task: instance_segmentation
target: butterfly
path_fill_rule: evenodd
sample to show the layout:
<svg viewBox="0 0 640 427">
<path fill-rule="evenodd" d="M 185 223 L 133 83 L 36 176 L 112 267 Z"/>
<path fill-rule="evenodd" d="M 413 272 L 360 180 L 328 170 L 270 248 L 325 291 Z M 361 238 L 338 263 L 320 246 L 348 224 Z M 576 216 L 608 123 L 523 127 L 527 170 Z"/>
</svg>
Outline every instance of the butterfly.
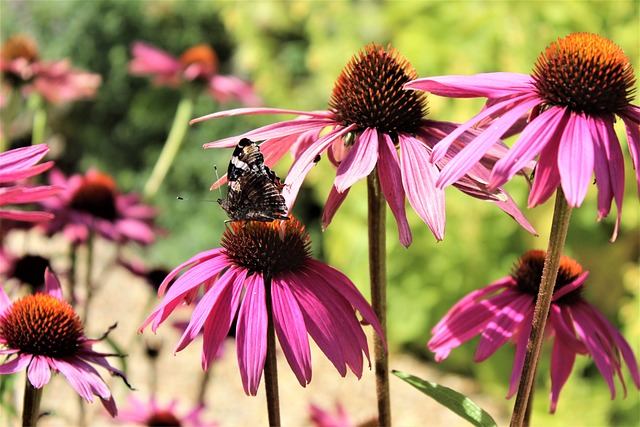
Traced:
<svg viewBox="0 0 640 427">
<path fill-rule="evenodd" d="M 226 198 L 217 201 L 232 221 L 260 221 L 269 222 L 276 219 L 287 220 L 287 207 L 282 192 L 284 185 L 273 171 L 264 164 L 264 158 L 258 145 L 247 138 L 242 138 L 237 145 L 230 160 L 227 173 L 228 185 L 228 192 Z"/>
</svg>

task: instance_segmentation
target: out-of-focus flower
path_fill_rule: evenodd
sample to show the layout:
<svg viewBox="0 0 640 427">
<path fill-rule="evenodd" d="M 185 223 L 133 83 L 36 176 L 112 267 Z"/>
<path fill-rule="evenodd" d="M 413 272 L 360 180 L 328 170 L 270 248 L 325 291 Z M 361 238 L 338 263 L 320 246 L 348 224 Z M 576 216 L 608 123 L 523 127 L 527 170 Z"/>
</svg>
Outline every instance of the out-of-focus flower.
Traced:
<svg viewBox="0 0 640 427">
<path fill-rule="evenodd" d="M 155 84 L 177 87 L 185 83 L 195 82 L 204 85 L 211 96 L 221 104 L 235 99 L 248 106 L 255 106 L 262 103 L 249 84 L 234 76 L 227 76 L 218 74 L 218 59 L 212 48 L 206 45 L 197 45 L 187 50 L 178 58 L 149 44 L 141 42 L 135 42 L 132 47 L 132 54 L 133 58 L 129 65 L 129 71 L 134 75 L 153 76 Z"/>
<path fill-rule="evenodd" d="M 192 302 L 202 286 L 205 292 L 195 307 L 190 323 L 176 347 L 175 352 L 182 350 L 204 329 L 202 363 L 205 370 L 209 369 L 237 314 L 236 346 L 243 385 L 247 395 L 256 395 L 266 358 L 267 322 L 266 297 L 271 296 L 275 332 L 286 359 L 301 385 L 306 386 L 311 380 L 310 336 L 344 377 L 348 367 L 358 378 L 363 374 L 363 353 L 369 361 L 367 339 L 356 316 L 356 309 L 382 338 L 380 325 L 372 309 L 351 281 L 337 270 L 310 257 L 308 235 L 298 221 L 292 218 L 286 221 L 260 222 L 233 222 L 227 225 L 222 238 L 222 247 L 198 254 L 172 271 L 158 291 L 165 298 L 141 326 L 140 331 L 150 325 L 154 332 L 179 305 Z M 185 268 L 188 268 L 167 291 L 166 286 Z"/>
<path fill-rule="evenodd" d="M 27 95 L 33 91 L 37 92 L 49 103 L 54 104 L 90 98 L 94 96 L 101 83 L 101 75 L 73 69 L 69 60 L 46 61 L 40 60 L 36 43 L 30 37 L 23 35 L 15 35 L 7 40 L 0 51 L 0 68 L 5 82 L 12 87 L 22 89 L 23 95 Z"/>
<path fill-rule="evenodd" d="M 93 365 L 101 366 L 111 374 L 125 378 L 123 373 L 110 365 L 105 357 L 114 355 L 97 352 L 91 347 L 98 341 L 87 338 L 84 332 L 84 326 L 71 306 L 62 299 L 62 293 L 59 282 L 53 273 L 47 270 L 45 274 L 46 293 L 38 293 L 23 297 L 12 303 L 2 287 L 0 287 L 0 347 L 0 354 L 9 356 L 0 367 L 0 374 L 11 374 L 26 369 L 28 381 L 36 388 L 42 388 L 51 380 L 51 371 L 62 374 L 83 399 L 91 403 L 96 395 L 111 415 L 115 417 L 117 413 L 116 403 L 109 388 Z"/>
<path fill-rule="evenodd" d="M 186 427 L 191 426 L 195 427 L 216 426 L 218 423 L 208 423 L 203 421 L 201 417 L 204 410 L 205 406 L 201 404 L 193 408 L 183 415 L 180 415 L 178 410 L 179 402 L 177 399 L 172 400 L 169 404 L 165 405 L 158 403 L 156 398 L 152 396 L 146 401 L 136 398 L 132 393 L 127 396 L 128 407 L 120 410 L 117 420 L 122 423 L 146 426 L 181 426 Z"/>
<path fill-rule="evenodd" d="M 477 335 L 482 334 L 474 360 L 481 363 L 509 340 L 516 343 L 516 353 L 510 381 L 509 399 L 516 392 L 523 366 L 526 348 L 531 328 L 533 313 L 544 264 L 545 251 L 533 250 L 522 256 L 511 275 L 467 295 L 454 306 L 433 329 L 428 348 L 435 353 L 437 362 L 445 359 L 453 349 Z M 564 255 L 561 260 L 545 334 L 554 339 L 551 360 L 551 413 L 555 412 L 561 389 L 568 379 L 577 354 L 589 354 L 611 390 L 612 399 L 616 394 L 613 375 L 618 375 L 626 396 L 626 387 L 621 370 L 624 359 L 628 367 L 636 387 L 640 388 L 640 374 L 635 356 L 623 336 L 598 310 L 580 295 L 588 275 L 577 262 Z"/>
<path fill-rule="evenodd" d="M 47 170 L 53 166 L 53 161 L 37 164 L 47 153 L 50 149 L 45 143 L 33 146 L 19 148 L 0 153 L 0 206 L 29 203 L 40 201 L 57 194 L 65 188 L 61 185 L 41 186 L 31 187 L 21 181 L 39 174 Z M 54 215 L 49 212 L 33 211 L 7 210 L 3 208 L 0 212 L 0 218 L 25 221 L 40 221 L 52 219 Z"/>
<path fill-rule="evenodd" d="M 576 33 L 551 44 L 540 56 L 531 75 L 511 73 L 489 73 L 472 76 L 442 76 L 419 79 L 406 84 L 406 88 L 424 90 L 438 95 L 458 98 L 488 97 L 486 108 L 446 137 L 434 149 L 432 158 L 437 161 L 450 154 L 449 149 L 459 135 L 486 118 L 495 119 L 492 124 L 455 156 L 443 169 L 437 185 L 443 187 L 454 183 L 477 164 L 487 150 L 525 114 L 531 110 L 529 121 L 518 140 L 505 156 L 496 163 L 492 170 L 489 185 L 494 188 L 508 181 L 535 157 L 539 156 L 529 200 L 530 208 L 543 203 L 561 186 L 569 206 L 578 207 L 583 202 L 594 175 L 598 191 L 598 221 L 609 214 L 614 199 L 619 213 L 611 241 L 616 239 L 621 215 L 624 190 L 624 165 L 623 154 L 614 127 L 615 117 L 619 116 L 625 124 L 629 149 L 634 166 L 640 194 L 640 108 L 632 104 L 635 80 L 631 62 L 622 49 L 606 38 L 591 33 Z"/>
<path fill-rule="evenodd" d="M 355 427 L 355 424 L 350 421 L 347 413 L 342 404 L 338 403 L 336 404 L 337 412 L 336 416 L 330 413 L 313 404 L 310 404 L 309 409 L 312 423 L 318 427 Z"/>
<path fill-rule="evenodd" d="M 412 238 L 405 210 L 405 196 L 418 215 L 428 226 L 438 241 L 443 239 L 446 219 L 444 191 L 435 185 L 440 169 L 448 162 L 448 158 L 434 165 L 429 160 L 433 146 L 457 127 L 455 123 L 441 122 L 427 119 L 426 96 L 417 92 L 404 90 L 403 85 L 418 76 L 408 60 L 399 53 L 376 44 L 370 44 L 349 62 L 336 81 L 328 110 L 307 112 L 266 108 L 249 108 L 224 111 L 199 118 L 192 122 L 237 115 L 258 114 L 294 114 L 300 116 L 295 119 L 265 126 L 237 136 L 205 144 L 205 148 L 234 147 L 240 137 L 264 141 L 260 146 L 267 164 L 270 168 L 290 150 L 295 158 L 286 180 L 283 194 L 290 208 L 305 177 L 318 160 L 318 156 L 326 152 L 329 160 L 337 168 L 336 177 L 325 206 L 322 226 L 327 226 L 355 183 L 373 173 L 378 175 L 382 192 L 397 222 L 400 242 L 409 247 Z M 492 165 L 507 149 L 496 142 L 491 153 L 485 157 L 486 164 L 477 164 L 455 183 L 458 189 L 473 197 L 493 202 L 500 208 L 513 217 L 528 231 L 536 233 L 509 195 L 501 188 L 488 190 L 489 169 L 487 165 Z M 478 134 L 474 129 L 456 138 L 456 149 L 460 150 Z M 214 184 L 214 188 L 226 181 L 226 176 Z"/>
<path fill-rule="evenodd" d="M 37 291 L 41 291 L 45 282 L 45 270 L 50 267 L 50 260 L 39 255 L 27 254 L 21 256 L 17 256 L 7 251 L 4 247 L 0 247 L 0 276 L 7 280 L 15 279 L 19 285 L 24 285 L 30 288 L 30 293 Z"/>
<path fill-rule="evenodd" d="M 49 175 L 51 184 L 66 185 L 66 191 L 60 193 L 55 197 L 40 202 L 46 209 L 56 215 L 55 219 L 42 226 L 49 236 L 61 231 L 72 244 L 84 243 L 88 239 L 90 231 L 94 231 L 105 238 L 121 244 L 133 241 L 144 245 L 152 243 L 155 238 L 154 220 L 158 212 L 154 207 L 140 203 L 140 196 L 134 193 L 120 193 L 113 178 L 94 169 L 89 170 L 85 175 L 76 174 L 68 178 L 55 168 Z"/>
</svg>

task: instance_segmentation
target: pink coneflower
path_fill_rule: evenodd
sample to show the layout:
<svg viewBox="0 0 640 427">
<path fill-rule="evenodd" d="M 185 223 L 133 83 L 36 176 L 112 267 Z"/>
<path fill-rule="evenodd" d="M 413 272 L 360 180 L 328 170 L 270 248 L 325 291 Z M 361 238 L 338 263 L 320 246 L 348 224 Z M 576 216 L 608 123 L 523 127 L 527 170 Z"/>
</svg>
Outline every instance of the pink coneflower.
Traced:
<svg viewBox="0 0 640 427">
<path fill-rule="evenodd" d="M 41 291 L 44 287 L 45 270 L 50 267 L 50 260 L 39 255 L 31 254 L 25 254 L 21 256 L 17 256 L 7 251 L 3 246 L 0 250 L 0 275 L 5 281 L 13 279 L 20 285 L 26 286 L 30 289 L 29 293 L 36 291 Z"/>
<path fill-rule="evenodd" d="M 452 184 L 476 164 L 493 144 L 525 114 L 531 110 L 528 124 L 513 147 L 493 168 L 489 182 L 490 187 L 496 187 L 508 181 L 535 157 L 539 156 L 529 200 L 530 208 L 543 203 L 561 186 L 569 206 L 580 206 L 592 181 L 592 173 L 598 188 L 598 221 L 609 214 L 613 199 L 616 201 L 618 213 L 612 240 L 617 237 L 624 191 L 624 166 L 622 150 L 613 126 L 616 114 L 625 122 L 629 148 L 636 172 L 636 178 L 640 187 L 640 109 L 632 104 L 635 79 L 630 60 L 619 47 L 609 40 L 598 35 L 586 33 L 576 33 L 551 44 L 540 56 L 531 75 L 511 73 L 490 73 L 471 76 L 444 76 L 419 79 L 407 84 L 406 88 L 423 90 L 442 96 L 468 98 L 473 97 L 488 97 L 488 102 L 485 109 L 442 140 L 434 150 L 432 158 L 437 161 L 443 158 L 457 137 L 483 119 L 498 118 L 445 166 L 438 181 L 440 188 Z"/>
<path fill-rule="evenodd" d="M 351 186 L 372 173 L 377 173 L 384 196 L 397 221 L 400 241 L 404 246 L 409 246 L 412 238 L 405 210 L 405 194 L 414 210 L 432 231 L 437 240 L 443 239 L 445 224 L 444 192 L 434 186 L 440 170 L 449 159 L 434 165 L 429 160 L 433 145 L 456 128 L 456 124 L 424 119 L 427 111 L 425 94 L 403 90 L 403 85 L 418 76 L 408 60 L 398 52 L 372 43 L 351 59 L 337 80 L 327 110 L 310 112 L 261 108 L 236 109 L 212 114 L 192 121 L 197 122 L 214 118 L 251 114 L 294 114 L 300 116 L 295 119 L 265 126 L 241 135 L 206 144 L 204 148 L 234 147 L 240 137 L 264 141 L 261 145 L 266 164 L 271 167 L 289 150 L 293 152 L 294 162 L 288 174 L 283 194 L 291 207 L 304 178 L 321 155 L 326 152 L 329 160 L 337 169 L 336 177 L 325 206 L 322 225 L 327 226 L 347 195 Z M 531 232 L 536 233 L 507 193 L 501 187 L 490 192 L 487 187 L 489 172 L 485 165 L 477 164 L 455 184 L 458 189 L 476 198 L 492 201 Z M 457 148 L 461 148 L 476 135 L 472 130 L 456 139 Z M 492 154 L 484 159 L 491 165 L 505 148 L 496 143 Z"/>
<path fill-rule="evenodd" d="M 197 45 L 187 50 L 178 58 L 174 57 L 168 53 L 146 43 L 140 42 L 134 42 L 132 49 L 133 58 L 129 65 L 129 70 L 132 74 L 139 75 L 152 76 L 156 84 L 177 87 L 184 83 L 196 82 L 205 85 L 210 95 L 220 103 L 224 103 L 236 99 L 246 105 L 255 106 L 260 104 L 260 100 L 255 94 L 251 86 L 237 77 L 218 74 L 218 59 L 212 48 L 206 45 Z"/>
<path fill-rule="evenodd" d="M 181 426 L 186 427 L 191 426 L 195 427 L 216 426 L 216 423 L 207 423 L 201 420 L 202 413 L 205 408 L 203 404 L 198 405 L 182 416 L 177 409 L 180 402 L 176 399 L 165 405 L 158 403 L 156 398 L 152 396 L 147 402 L 137 398 L 132 394 L 129 394 L 127 398 L 129 408 L 121 409 L 117 419 L 120 422 L 131 424 L 146 426 Z"/>
<path fill-rule="evenodd" d="M 40 201 L 60 192 L 65 187 L 59 185 L 31 187 L 19 181 L 35 176 L 53 167 L 53 161 L 37 164 L 49 151 L 49 147 L 45 143 L 33 146 L 19 148 L 0 153 L 0 206 L 12 204 L 22 204 Z M 52 219 L 54 215 L 50 212 L 10 210 L 0 209 L 0 218 L 25 221 L 40 221 Z"/>
<path fill-rule="evenodd" d="M 453 349 L 477 335 L 482 334 L 474 360 L 481 363 L 509 340 L 516 344 L 516 353 L 510 383 L 509 399 L 516 392 L 523 364 L 532 321 L 533 312 L 544 263 L 545 251 L 533 250 L 522 256 L 511 275 L 467 295 L 454 306 L 433 329 L 428 348 L 435 353 L 437 362 L 445 359 Z M 571 372 L 577 354 L 589 354 L 610 388 L 612 397 L 615 398 L 614 374 L 618 375 L 626 396 L 626 388 L 621 369 L 624 358 L 636 386 L 640 389 L 640 376 L 637 363 L 630 347 L 618 330 L 592 305 L 582 298 L 581 293 L 588 275 L 576 261 L 564 256 L 561 260 L 546 330 L 547 336 L 554 338 L 551 360 L 551 413 L 555 412 L 560 392 Z"/>
<path fill-rule="evenodd" d="M 349 417 L 343 405 L 338 402 L 336 405 L 337 414 L 333 414 L 320 408 L 319 406 L 310 403 L 309 409 L 311 421 L 316 427 L 355 427 L 354 423 L 350 421 Z"/>
<path fill-rule="evenodd" d="M 33 65 L 37 63 L 39 59 L 38 47 L 35 41 L 30 37 L 24 34 L 17 34 L 8 38 L 0 50 L 0 71 L 2 72 L 3 82 L 16 87 L 26 82 L 30 81 L 34 74 Z"/>
<path fill-rule="evenodd" d="M 91 231 L 95 231 L 105 238 L 120 243 L 134 242 L 146 245 L 152 243 L 155 237 L 154 219 L 157 214 L 156 208 L 140 203 L 140 196 L 134 193 L 120 193 L 113 178 L 94 169 L 89 170 L 85 175 L 77 174 L 67 178 L 58 170 L 54 169 L 49 176 L 51 183 L 67 186 L 66 191 L 60 193 L 55 197 L 40 202 L 47 210 L 55 214 L 56 218 L 43 226 L 49 236 L 61 231 L 72 244 L 82 243 L 87 240 Z"/>
<path fill-rule="evenodd" d="M 0 365 L 0 374 L 11 374 L 26 369 L 28 380 L 36 389 L 40 389 L 50 381 L 52 370 L 63 375 L 82 398 L 91 403 L 96 395 L 110 414 L 115 417 L 117 413 L 116 404 L 109 388 L 92 364 L 100 366 L 108 371 L 112 375 L 117 375 L 124 379 L 124 374 L 110 365 L 105 357 L 114 355 L 97 352 L 91 347 L 99 340 L 92 340 L 86 337 L 83 324 L 71 306 L 63 300 L 60 283 L 53 273 L 47 270 L 45 274 L 46 293 L 37 293 L 23 297 L 12 303 L 2 287 L 0 287 L 0 346 L 5 348 L 0 350 L 0 354 L 17 357 Z"/>
<path fill-rule="evenodd" d="M 243 385 L 247 395 L 256 395 L 265 362 L 267 334 L 267 313 L 265 295 L 271 295 L 275 331 L 286 359 L 301 385 L 306 386 L 311 380 L 311 363 L 308 337 L 310 336 L 344 377 L 348 367 L 358 378 L 363 374 L 363 353 L 369 361 L 367 340 L 355 311 L 382 337 L 380 325 L 372 309 L 351 281 L 339 271 L 310 257 L 308 236 L 303 226 L 294 218 L 287 221 L 259 222 L 233 222 L 227 225 L 222 238 L 222 247 L 198 254 L 172 271 L 163 284 L 159 292 L 165 298 L 141 326 L 140 331 L 150 324 L 154 332 L 182 302 L 190 303 L 202 285 L 205 293 L 196 305 L 189 325 L 176 347 L 175 352 L 182 350 L 204 329 L 202 363 L 205 370 L 211 365 L 237 314 L 236 348 Z M 180 276 L 167 291 L 166 285 L 186 267 L 186 272 Z"/>
</svg>

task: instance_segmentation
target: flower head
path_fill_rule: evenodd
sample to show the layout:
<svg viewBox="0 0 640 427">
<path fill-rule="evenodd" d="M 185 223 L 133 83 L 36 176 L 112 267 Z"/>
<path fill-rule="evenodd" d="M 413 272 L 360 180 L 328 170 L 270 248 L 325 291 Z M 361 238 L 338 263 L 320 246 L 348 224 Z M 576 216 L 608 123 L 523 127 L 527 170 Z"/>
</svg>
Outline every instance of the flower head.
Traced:
<svg viewBox="0 0 640 427">
<path fill-rule="evenodd" d="M 0 49 L 0 69 L 4 81 L 14 87 L 30 80 L 34 74 L 33 65 L 39 61 L 39 54 L 36 42 L 30 37 L 24 34 L 17 34 L 8 38 Z"/>
<path fill-rule="evenodd" d="M 128 403 L 128 407 L 124 409 L 120 410 L 117 420 L 124 423 L 146 426 L 181 426 L 186 427 L 191 426 L 195 427 L 214 426 L 218 424 L 214 423 L 207 423 L 201 420 L 202 413 L 205 409 L 203 404 L 198 405 L 182 416 L 177 409 L 180 402 L 176 399 L 165 405 L 158 403 L 157 399 L 152 396 L 147 402 L 137 398 L 132 394 L 129 394 L 127 399 Z"/>
<path fill-rule="evenodd" d="M 635 80 L 630 60 L 619 47 L 606 38 L 591 33 L 576 33 L 552 43 L 540 56 L 531 75 L 508 73 L 491 73 L 472 76 L 444 76 L 419 79 L 407 84 L 406 88 L 424 90 L 438 95 L 454 97 L 488 97 L 485 109 L 442 140 L 433 151 L 433 160 L 442 159 L 457 136 L 479 122 L 488 118 L 495 119 L 491 127 L 486 129 L 446 165 L 437 183 L 442 187 L 453 183 L 467 172 L 499 138 L 516 124 L 523 114 L 530 112 L 529 121 L 518 140 L 505 156 L 496 163 L 492 170 L 489 185 L 496 188 L 508 181 L 535 157 L 539 155 L 528 205 L 533 207 L 546 201 L 561 186 L 568 203 L 574 207 L 581 206 L 594 174 L 598 192 L 598 221 L 609 214 L 613 199 L 616 203 L 618 214 L 612 240 L 616 238 L 621 214 L 624 189 L 624 164 L 622 151 L 614 127 L 615 116 L 619 116 L 626 125 L 628 143 L 640 191 L 640 107 L 632 105 Z"/>
<path fill-rule="evenodd" d="M 218 75 L 218 59 L 212 48 L 206 45 L 199 45 L 189 48 L 179 57 L 175 57 L 151 45 L 141 42 L 135 42 L 132 47 L 132 54 L 133 58 L 129 65 L 129 70 L 132 74 L 152 76 L 156 84 L 177 87 L 181 84 L 195 82 L 205 86 L 211 96 L 222 104 L 235 98 L 246 105 L 256 106 L 260 104 L 260 100 L 255 94 L 249 84 L 234 76 Z"/>
<path fill-rule="evenodd" d="M 407 59 L 395 50 L 372 43 L 352 58 L 337 79 L 327 111 L 296 111 L 264 108 L 238 109 L 216 113 L 197 119 L 192 122 L 228 116 L 248 114 L 297 114 L 296 119 L 265 126 L 242 135 L 205 144 L 205 148 L 233 147 L 241 137 L 265 141 L 260 145 L 267 166 L 272 167 L 289 149 L 294 154 L 294 161 L 285 182 L 283 193 L 289 207 L 293 204 L 303 180 L 317 161 L 319 155 L 326 152 L 329 160 L 337 168 L 336 177 L 325 206 L 322 226 L 327 226 L 355 183 L 373 173 L 378 175 L 382 192 L 397 222 L 401 244 L 409 247 L 412 238 L 405 210 L 405 195 L 416 212 L 432 231 L 437 240 L 443 239 L 445 224 L 444 192 L 435 186 L 439 171 L 449 159 L 444 160 L 434 165 L 428 159 L 436 142 L 457 128 L 455 124 L 426 119 L 427 101 L 423 94 L 404 90 L 403 86 L 417 76 Z M 488 190 L 489 169 L 484 165 L 477 165 L 455 183 L 458 189 L 479 199 L 492 201 L 530 231 L 535 232 L 507 193 L 501 188 Z M 500 156 L 505 147 L 495 143 L 494 152 L 485 158 L 490 165 Z M 455 140 L 461 148 L 476 135 L 472 130 Z M 214 187 L 227 181 L 225 176 Z"/>
<path fill-rule="evenodd" d="M 65 187 L 58 185 L 30 187 L 21 181 L 39 174 L 53 167 L 53 161 L 37 164 L 48 153 L 49 147 L 45 144 L 31 146 L 15 149 L 0 153 L 0 205 L 31 203 L 45 199 L 60 192 Z M 0 209 L 0 218 L 25 221 L 41 221 L 53 218 L 53 214 L 48 212 L 9 210 Z"/>
<path fill-rule="evenodd" d="M 525 353 L 532 322 L 533 312 L 544 265 L 545 251 L 533 250 L 522 256 L 511 275 L 467 295 L 455 305 L 433 329 L 428 348 L 435 353 L 437 362 L 445 359 L 453 349 L 477 335 L 482 334 L 474 359 L 477 363 L 484 361 L 510 339 L 516 344 L 516 353 L 510 383 L 509 398 L 516 392 L 524 361 Z M 614 374 L 618 375 L 626 394 L 626 388 L 621 369 L 624 359 L 629 369 L 635 385 L 640 389 L 640 374 L 636 360 L 630 347 L 618 330 L 592 305 L 581 296 L 582 287 L 585 283 L 588 275 L 577 262 L 564 255 L 561 260 L 546 329 L 547 336 L 554 339 L 551 361 L 551 413 L 555 412 L 560 392 L 571 372 L 577 354 L 589 354 L 611 390 L 611 396 L 615 398 Z"/>
<path fill-rule="evenodd" d="M 45 277 L 45 270 L 50 267 L 50 262 L 47 258 L 37 255 L 28 253 L 21 256 L 17 256 L 9 252 L 2 248 L 0 251 L 0 276 L 7 280 L 14 279 L 21 285 L 27 286 L 31 293 L 44 289 Z"/>
<path fill-rule="evenodd" d="M 0 354 L 7 355 L 8 359 L 0 367 L 0 374 L 10 374 L 26 369 L 28 380 L 35 388 L 41 388 L 50 381 L 52 370 L 63 375 L 82 398 L 89 402 L 93 402 L 95 396 L 99 397 L 103 405 L 112 416 L 116 416 L 117 412 L 116 404 L 108 387 L 92 364 L 103 367 L 111 374 L 124 378 L 124 374 L 110 365 L 105 358 L 111 354 L 96 352 L 92 347 L 97 341 L 86 337 L 83 324 L 71 306 L 63 300 L 60 284 L 54 274 L 47 270 L 45 274 L 46 293 L 31 294 L 11 303 L 4 289 L 0 288 L 0 347 Z"/>
<path fill-rule="evenodd" d="M 205 294 L 198 301 L 188 326 L 176 347 L 175 352 L 182 350 L 204 329 L 202 363 L 205 370 L 210 367 L 237 314 L 236 346 L 243 386 L 247 394 L 256 395 L 266 357 L 267 323 L 266 295 L 271 295 L 275 332 L 286 359 L 301 385 L 306 386 L 311 380 L 311 363 L 308 336 L 312 338 L 344 377 L 348 367 L 358 378 L 363 374 L 363 353 L 369 361 L 367 340 L 355 312 L 359 312 L 365 321 L 382 337 L 380 325 L 371 308 L 352 282 L 340 272 L 312 258 L 309 252 L 308 236 L 299 222 L 293 218 L 270 222 L 233 222 L 227 225 L 222 238 L 222 247 L 198 254 L 172 271 L 161 286 L 159 293 L 165 298 L 141 326 L 141 331 L 150 324 L 154 332 L 181 303 L 191 303 L 202 286 Z M 167 291 L 167 284 L 185 268 L 186 272 L 177 278 Z"/>
<path fill-rule="evenodd" d="M 108 239 L 120 243 L 126 243 L 132 241 L 142 244 L 149 244 L 153 242 L 155 237 L 154 219 L 157 214 L 156 209 L 150 206 L 141 204 L 139 195 L 132 193 L 120 193 L 113 178 L 92 168 L 84 175 L 74 175 L 67 178 L 58 170 L 53 170 L 50 175 L 51 184 L 58 184 L 66 186 L 67 190 L 54 197 L 40 203 L 56 216 L 55 220 L 48 222 L 44 227 L 49 236 L 62 231 L 67 239 L 75 245 L 87 241 L 90 232 L 94 231 Z"/>
</svg>

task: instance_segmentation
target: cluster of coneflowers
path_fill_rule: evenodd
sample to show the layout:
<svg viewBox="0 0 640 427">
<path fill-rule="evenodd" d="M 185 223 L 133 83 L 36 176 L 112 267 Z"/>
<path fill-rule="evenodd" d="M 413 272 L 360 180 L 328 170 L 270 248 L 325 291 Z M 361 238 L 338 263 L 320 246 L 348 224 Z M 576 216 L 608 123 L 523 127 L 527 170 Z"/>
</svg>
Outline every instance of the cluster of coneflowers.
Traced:
<svg viewBox="0 0 640 427">
<path fill-rule="evenodd" d="M 507 73 L 421 78 L 398 51 L 372 43 L 354 56 L 339 76 L 325 111 L 301 111 L 251 107 L 218 112 L 193 121 L 247 114 L 290 114 L 296 117 L 204 145 L 206 149 L 234 147 L 241 138 L 259 141 L 266 165 L 272 167 L 289 151 L 294 159 L 282 190 L 289 209 L 294 205 L 298 190 L 321 154 L 337 169 L 321 221 L 326 229 L 354 184 L 366 178 L 368 191 L 369 260 L 372 302 L 371 306 L 345 274 L 313 258 L 304 225 L 291 215 L 287 220 L 229 222 L 218 247 L 195 255 L 171 271 L 157 288 L 162 301 L 141 325 L 140 331 L 150 326 L 154 332 L 179 306 L 195 306 L 174 351 L 185 349 L 199 334 L 203 337 L 202 368 L 209 370 L 231 328 L 235 327 L 237 357 L 244 391 L 256 396 L 263 374 L 271 426 L 280 424 L 276 363 L 276 340 L 299 383 L 305 387 L 312 379 L 310 336 L 343 377 L 350 369 L 359 379 L 370 356 L 363 324 L 372 325 L 379 425 L 391 425 L 386 327 L 386 271 L 385 230 L 386 204 L 397 221 L 399 240 L 407 248 L 413 242 L 405 208 L 405 198 L 439 241 L 445 234 L 445 186 L 452 185 L 471 197 L 494 204 L 532 234 L 535 230 L 502 185 L 518 174 L 530 177 L 529 208 L 557 195 L 548 249 L 525 252 L 509 276 L 467 295 L 435 326 L 427 346 L 440 362 L 461 344 L 481 334 L 474 360 L 481 362 L 510 340 L 517 346 L 508 394 L 517 396 L 511 424 L 529 423 L 526 418 L 543 335 L 554 338 L 551 360 L 551 412 L 556 410 L 560 392 L 569 377 L 577 354 L 590 355 L 615 397 L 615 375 L 625 387 L 622 366 L 626 364 L 636 387 L 640 389 L 640 372 L 631 348 L 615 327 L 580 294 L 588 275 L 576 261 L 562 255 L 571 209 L 581 205 L 595 174 L 598 191 L 598 220 L 608 216 L 614 200 L 618 211 L 612 241 L 618 235 L 624 187 L 623 153 L 613 126 L 617 116 L 623 120 L 637 180 L 640 186 L 640 108 L 632 105 L 634 77 L 630 61 L 618 46 L 597 34 L 579 33 L 555 41 L 542 53 L 531 75 Z M 1 211 L 0 215 L 15 220 L 40 220 L 47 235 L 62 233 L 74 248 L 89 245 L 97 235 L 121 245 L 131 242 L 146 245 L 153 241 L 155 212 L 135 195 L 119 193 L 113 178 L 94 170 L 67 178 L 60 172 L 51 172 L 51 186 L 31 187 L 19 182 L 52 166 L 36 164 L 47 153 L 44 145 L 4 152 L 0 158 L 1 205 L 39 201 L 44 212 Z M 112 415 L 117 414 L 113 396 L 90 362 L 124 378 L 124 374 L 106 362 L 107 353 L 95 352 L 73 307 L 64 301 L 57 277 L 47 269 L 43 276 L 45 292 L 30 294 L 11 303 L 4 289 L 0 294 L 0 343 L 11 357 L 0 368 L 0 374 L 27 370 L 24 419 L 36 424 L 38 395 L 53 371 L 61 373 L 87 402 L 97 396 Z M 257 99 L 243 82 L 217 75 L 215 54 L 203 45 L 192 48 L 177 59 L 147 44 L 134 44 L 131 72 L 155 76 L 155 83 L 204 87 L 221 101 L 231 94 L 249 106 Z M 427 92 L 440 96 L 488 98 L 483 110 L 463 124 L 436 121 L 428 117 Z M 190 93 L 179 106 L 172 131 L 144 192 L 153 196 L 177 152 L 194 99 Z M 134 400 L 131 421 L 151 423 L 161 410 L 154 399 L 147 415 Z M 320 423 L 349 423 L 342 406 L 338 422 L 314 407 L 313 419 Z M 500 138 L 521 134 L 511 149 Z M 195 423 L 201 407 L 187 415 Z M 174 414 L 163 422 L 179 422 Z"/>
</svg>

